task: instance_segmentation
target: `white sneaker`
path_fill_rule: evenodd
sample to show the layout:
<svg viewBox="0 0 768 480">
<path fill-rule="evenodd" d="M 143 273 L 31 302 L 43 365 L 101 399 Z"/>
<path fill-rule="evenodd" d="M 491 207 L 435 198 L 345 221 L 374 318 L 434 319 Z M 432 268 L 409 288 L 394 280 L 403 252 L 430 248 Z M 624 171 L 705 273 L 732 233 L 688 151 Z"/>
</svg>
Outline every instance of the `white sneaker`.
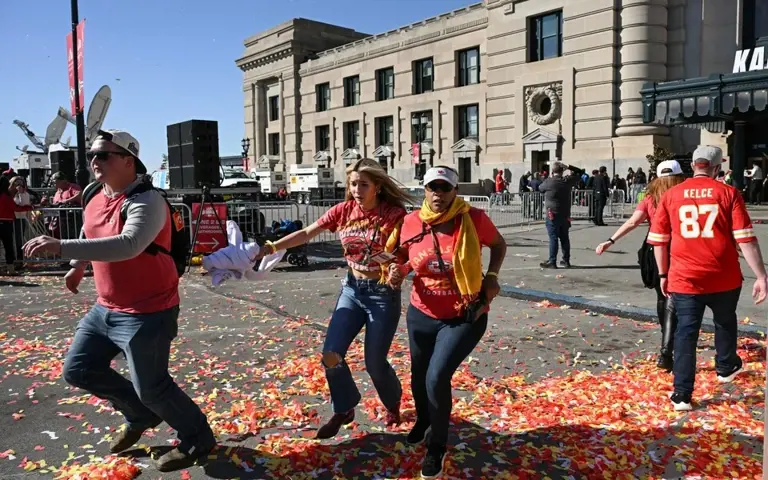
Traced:
<svg viewBox="0 0 768 480">
<path fill-rule="evenodd" d="M 668 395 L 673 404 L 675 411 L 691 411 L 692 409 L 691 399 L 689 395 L 686 399 L 686 397 L 677 393 L 673 392 Z"/>
<path fill-rule="evenodd" d="M 726 376 L 721 376 L 719 373 L 717 376 L 718 381 L 721 383 L 729 383 L 733 381 L 736 377 L 737 376 L 744 371 L 743 367 L 743 363 L 740 365 L 728 375 Z"/>
</svg>

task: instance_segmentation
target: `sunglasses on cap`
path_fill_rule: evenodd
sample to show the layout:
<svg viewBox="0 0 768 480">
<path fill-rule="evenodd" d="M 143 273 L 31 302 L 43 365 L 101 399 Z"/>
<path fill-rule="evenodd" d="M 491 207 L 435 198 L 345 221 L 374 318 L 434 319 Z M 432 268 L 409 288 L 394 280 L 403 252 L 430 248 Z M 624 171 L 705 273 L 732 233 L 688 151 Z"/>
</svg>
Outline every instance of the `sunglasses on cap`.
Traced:
<svg viewBox="0 0 768 480">
<path fill-rule="evenodd" d="M 452 191 L 455 187 L 447 182 L 443 181 L 433 181 L 426 185 L 425 188 L 427 191 L 434 192 L 439 191 L 445 193 Z"/>
</svg>

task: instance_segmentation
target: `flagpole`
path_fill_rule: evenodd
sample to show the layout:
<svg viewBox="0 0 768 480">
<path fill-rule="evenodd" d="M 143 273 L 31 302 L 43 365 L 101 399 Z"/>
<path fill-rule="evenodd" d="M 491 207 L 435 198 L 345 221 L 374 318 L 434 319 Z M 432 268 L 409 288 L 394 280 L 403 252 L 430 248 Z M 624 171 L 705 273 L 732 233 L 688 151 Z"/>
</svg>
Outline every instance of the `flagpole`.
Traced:
<svg viewBox="0 0 768 480">
<path fill-rule="evenodd" d="M 74 93 L 77 143 L 77 164 L 76 179 L 78 184 L 83 188 L 90 182 L 90 174 L 87 167 L 87 162 L 85 148 L 85 127 L 83 107 L 80 102 L 80 83 L 78 67 L 79 68 L 77 27 L 79 23 L 78 0 L 71 0 L 71 12 L 73 48 L 73 57 L 74 79 L 75 89 Z"/>
</svg>

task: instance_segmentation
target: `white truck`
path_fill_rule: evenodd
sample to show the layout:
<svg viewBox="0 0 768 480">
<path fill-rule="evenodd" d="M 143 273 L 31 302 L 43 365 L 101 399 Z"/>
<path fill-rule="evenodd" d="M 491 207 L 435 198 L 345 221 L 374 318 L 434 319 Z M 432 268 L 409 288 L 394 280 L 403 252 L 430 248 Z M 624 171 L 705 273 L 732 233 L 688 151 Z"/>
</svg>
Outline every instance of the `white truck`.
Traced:
<svg viewBox="0 0 768 480">
<path fill-rule="evenodd" d="M 316 200 L 343 198 L 343 188 L 336 187 L 333 169 L 320 167 L 299 165 L 292 164 L 289 170 L 289 179 L 288 188 L 291 199 L 301 204 Z"/>
<path fill-rule="evenodd" d="M 255 169 L 250 171 L 250 178 L 258 181 L 261 186 L 261 196 L 267 200 L 279 200 L 277 195 L 281 188 L 286 188 L 286 174 L 283 172 L 274 172 L 268 169 Z"/>
</svg>

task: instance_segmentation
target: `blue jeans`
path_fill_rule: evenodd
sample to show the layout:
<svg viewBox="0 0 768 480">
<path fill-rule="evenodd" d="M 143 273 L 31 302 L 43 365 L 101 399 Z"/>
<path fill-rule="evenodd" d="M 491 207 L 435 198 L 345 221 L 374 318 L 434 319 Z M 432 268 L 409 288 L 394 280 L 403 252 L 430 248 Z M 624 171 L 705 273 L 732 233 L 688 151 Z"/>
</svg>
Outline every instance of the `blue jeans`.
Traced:
<svg viewBox="0 0 768 480">
<path fill-rule="evenodd" d="M 406 316 L 409 336 L 411 363 L 412 390 L 418 421 L 430 424 L 432 434 L 431 443 L 445 445 L 447 441 L 452 403 L 451 381 L 454 373 L 479 342 L 486 330 L 488 317 L 487 313 L 480 316 L 476 322 L 470 324 L 462 323 L 463 319 L 441 320 L 430 317 L 410 304 Z"/>
<path fill-rule="evenodd" d="M 395 410 L 399 407 L 402 391 L 400 382 L 394 370 L 388 361 L 387 356 L 397 328 L 401 312 L 401 291 L 379 284 L 377 280 L 359 280 L 349 274 L 342 282 L 343 286 L 328 328 L 323 348 L 323 353 L 337 353 L 342 359 L 341 363 L 325 368 L 334 413 L 342 413 L 353 409 L 362 398 L 347 363 L 343 360 L 350 346 L 362 328 L 366 328 L 364 347 L 365 366 L 384 406 L 390 410 Z"/>
<path fill-rule="evenodd" d="M 705 307 L 712 309 L 715 328 L 715 366 L 718 374 L 729 375 L 742 362 L 737 353 L 737 339 L 738 335 L 736 309 L 741 289 L 741 287 L 734 290 L 709 294 L 694 295 L 673 293 L 672 296 L 677 314 L 678 322 L 674 340 L 674 392 L 686 395 L 693 394 L 696 369 L 696 352 L 700 328 L 703 320 Z"/>
<path fill-rule="evenodd" d="M 570 223 L 568 219 L 565 215 L 555 213 L 552 219 L 548 217 L 546 221 L 546 226 L 549 237 L 549 263 L 555 264 L 557 260 L 558 248 L 558 240 L 562 247 L 562 258 L 564 262 L 570 262 L 570 246 L 569 233 Z"/>
<path fill-rule="evenodd" d="M 196 404 L 179 388 L 168 372 L 169 355 L 171 342 L 177 336 L 179 307 L 149 314 L 131 314 L 116 312 L 97 304 L 80 320 L 72 343 L 66 357 L 63 369 L 63 376 L 66 382 L 112 403 L 115 409 L 123 414 L 130 428 L 142 429 L 164 421 L 178 432 L 180 450 L 187 451 L 194 447 L 202 448 L 215 444 L 215 438 L 204 415 Z M 121 352 L 126 356 L 130 372 L 131 382 L 110 367 L 110 362 Z"/>
</svg>

